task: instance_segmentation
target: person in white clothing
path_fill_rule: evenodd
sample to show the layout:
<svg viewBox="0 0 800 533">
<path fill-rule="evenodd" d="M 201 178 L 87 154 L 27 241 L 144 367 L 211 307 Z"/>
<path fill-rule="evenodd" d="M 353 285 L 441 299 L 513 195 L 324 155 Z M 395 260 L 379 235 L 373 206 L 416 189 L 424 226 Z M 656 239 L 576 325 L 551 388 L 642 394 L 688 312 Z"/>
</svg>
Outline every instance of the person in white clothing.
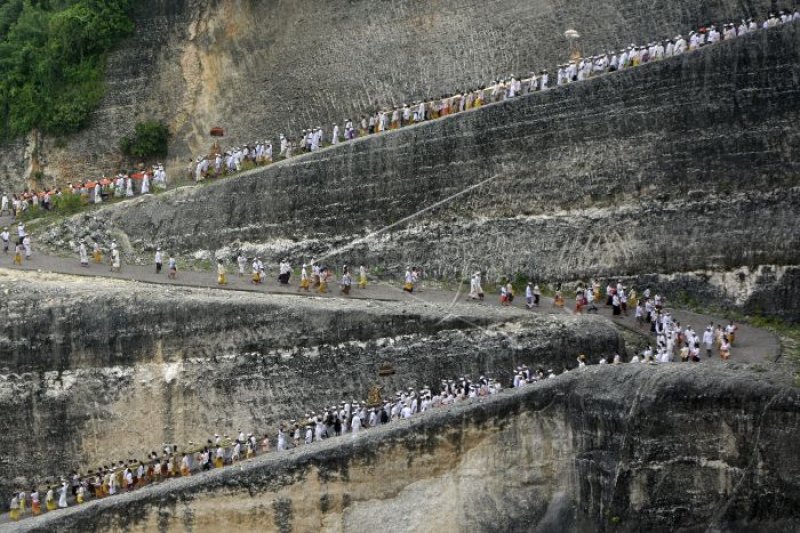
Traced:
<svg viewBox="0 0 800 533">
<path fill-rule="evenodd" d="M 82 267 L 89 267 L 89 262 L 88 253 L 85 242 L 84 240 L 80 240 L 79 251 L 80 263 Z"/>
<path fill-rule="evenodd" d="M 65 508 L 68 506 L 67 501 L 67 494 L 68 486 L 66 482 L 67 481 L 63 481 L 60 489 L 59 490 L 59 497 L 58 504 L 59 508 Z"/>
<path fill-rule="evenodd" d="M 706 355 L 710 358 L 712 354 L 712 348 L 714 340 L 713 326 L 709 325 L 706 329 L 703 334 L 703 343 L 706 350 Z"/>
<path fill-rule="evenodd" d="M 159 246 L 156 250 L 154 259 L 155 263 L 155 272 L 156 274 L 160 274 L 162 268 L 163 262 L 163 256 L 160 248 Z"/>
</svg>

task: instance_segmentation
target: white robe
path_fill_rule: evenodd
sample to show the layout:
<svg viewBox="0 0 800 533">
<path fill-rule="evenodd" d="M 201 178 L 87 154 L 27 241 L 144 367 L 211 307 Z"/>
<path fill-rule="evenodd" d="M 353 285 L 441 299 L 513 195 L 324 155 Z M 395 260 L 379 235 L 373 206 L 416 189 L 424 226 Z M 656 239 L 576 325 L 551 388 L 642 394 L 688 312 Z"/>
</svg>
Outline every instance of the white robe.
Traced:
<svg viewBox="0 0 800 533">
<path fill-rule="evenodd" d="M 67 485 L 63 484 L 61 488 L 59 490 L 59 497 L 58 506 L 61 508 L 65 508 L 68 506 L 67 503 Z"/>
<path fill-rule="evenodd" d="M 480 282 L 480 277 L 474 275 L 471 280 L 470 298 L 475 299 L 479 298 L 479 296 L 483 291 Z"/>
</svg>

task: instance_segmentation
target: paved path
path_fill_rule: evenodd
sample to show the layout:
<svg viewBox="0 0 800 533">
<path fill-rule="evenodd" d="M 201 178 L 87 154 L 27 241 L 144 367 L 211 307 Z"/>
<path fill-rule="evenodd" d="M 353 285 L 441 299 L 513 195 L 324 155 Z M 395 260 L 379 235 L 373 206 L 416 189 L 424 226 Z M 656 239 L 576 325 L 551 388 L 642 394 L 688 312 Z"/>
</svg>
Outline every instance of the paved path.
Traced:
<svg viewBox="0 0 800 533">
<path fill-rule="evenodd" d="M 770 331 L 737 322 L 737 330 L 735 343 L 731 350 L 731 361 L 752 363 L 775 362 L 781 352 L 781 344 L 779 338 Z M 709 324 L 726 326 L 730 321 L 720 317 L 697 313 L 686 310 L 668 307 L 667 309 L 682 326 L 691 326 L 701 336 L 704 329 Z M 598 308 L 598 314 L 607 317 L 615 323 L 630 330 L 644 334 L 650 337 L 655 348 L 655 335 L 649 333 L 649 324 L 645 324 L 643 329 L 635 320 L 633 310 L 629 310 L 629 316 L 614 317 L 610 306 L 600 304 Z M 718 352 L 714 348 L 712 360 L 718 361 Z M 706 360 L 704 348 L 701 348 L 702 358 Z M 574 300 L 569 300 L 569 304 L 574 310 Z"/>
<path fill-rule="evenodd" d="M 353 286 L 350 297 L 341 295 L 337 283 L 329 284 L 329 293 L 322 295 L 312 292 L 300 292 L 297 287 L 298 280 L 293 277 L 291 285 L 282 285 L 277 282 L 277 271 L 273 271 L 263 285 L 252 284 L 248 275 L 241 277 L 234 273 L 229 273 L 228 285 L 221 287 L 216 283 L 216 274 L 211 272 L 191 271 L 179 271 L 177 280 L 168 280 L 166 268 L 156 275 L 154 267 L 123 265 L 122 273 L 111 273 L 108 265 L 90 263 L 89 267 L 80 266 L 77 256 L 73 259 L 39 254 L 34 251 L 32 259 L 26 260 L 21 267 L 13 266 L 13 254 L 0 255 L 0 267 L 12 270 L 39 271 L 81 276 L 128 280 L 179 287 L 207 288 L 213 290 L 231 290 L 270 294 L 294 295 L 299 297 L 346 298 L 354 300 L 393 301 L 411 300 L 441 306 L 443 314 L 447 313 L 450 305 L 455 302 L 468 300 L 465 293 L 424 287 L 410 295 L 402 291 L 400 284 L 372 282 L 365 291 Z M 781 351 L 779 338 L 769 331 L 738 323 L 739 329 L 731 360 L 741 362 L 774 362 Z M 709 323 L 726 325 L 727 321 L 723 318 L 695 313 L 679 309 L 669 309 L 682 325 L 691 325 L 700 333 Z M 649 336 L 648 330 L 638 327 L 632 313 L 627 317 L 612 318 L 611 308 L 601 305 L 597 314 L 607 317 L 621 326 Z M 575 302 L 568 299 L 564 310 L 553 306 L 551 298 L 543 298 L 542 306 L 533 311 L 540 313 L 571 313 Z M 487 295 L 485 302 L 474 302 L 474 305 L 499 306 L 499 296 Z M 524 308 L 524 298 L 517 297 L 513 303 L 513 307 Z M 468 289 L 465 283 L 461 291 Z"/>
<path fill-rule="evenodd" d="M 22 267 L 13 266 L 12 254 L 4 255 L 0 252 L 0 269 L 49 272 L 62 274 L 128 280 L 179 287 L 206 288 L 213 290 L 233 290 L 269 294 L 292 294 L 301 297 L 343 298 L 368 301 L 372 300 L 399 301 L 412 299 L 442 306 L 442 313 L 447 313 L 449 304 L 467 299 L 464 293 L 435 289 L 424 289 L 411 295 L 405 293 L 397 286 L 386 283 L 372 283 L 365 291 L 354 287 L 351 296 L 345 297 L 339 294 L 338 286 L 332 285 L 331 292 L 325 295 L 298 293 L 295 278 L 293 286 L 282 286 L 272 277 L 264 285 L 256 286 L 250 283 L 248 277 L 232 276 L 227 287 L 219 287 L 216 283 L 216 275 L 212 273 L 192 271 L 180 272 L 177 280 L 168 280 L 165 270 L 158 276 L 151 267 L 135 266 L 125 266 L 122 273 L 111 273 L 108 265 L 96 265 L 92 263 L 88 268 L 79 266 L 78 260 L 35 254 L 30 261 L 25 261 Z M 739 331 L 731 362 L 764 363 L 773 362 L 780 351 L 780 341 L 775 335 L 765 330 L 739 323 Z M 669 309 L 680 323 L 694 326 L 697 331 L 702 330 L 708 323 L 727 324 L 723 319 L 682 310 Z M 632 316 L 613 318 L 610 307 L 600 305 L 598 314 L 625 328 L 648 335 L 648 331 L 639 327 Z M 564 309 L 555 307 L 551 298 L 543 298 L 543 305 L 533 311 L 539 313 L 573 313 L 574 301 L 568 300 Z M 499 306 L 499 297 L 488 294 L 485 302 L 474 302 L 475 306 Z M 524 298 L 517 297 L 512 306 L 524 309 Z M 716 356 L 709 360 L 704 357 L 703 364 L 722 364 Z M 0 515 L 0 524 L 7 524 L 9 520 L 7 512 Z M 70 506 L 74 503 L 70 497 Z"/>
</svg>

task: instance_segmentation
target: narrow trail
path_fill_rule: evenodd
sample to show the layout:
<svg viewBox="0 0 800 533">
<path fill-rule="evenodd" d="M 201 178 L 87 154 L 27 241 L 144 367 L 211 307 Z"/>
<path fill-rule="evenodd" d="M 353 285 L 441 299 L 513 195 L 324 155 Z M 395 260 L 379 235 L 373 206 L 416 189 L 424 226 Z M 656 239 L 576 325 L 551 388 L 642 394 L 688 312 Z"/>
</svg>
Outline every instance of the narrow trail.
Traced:
<svg viewBox="0 0 800 533">
<path fill-rule="evenodd" d="M 293 277 L 288 286 L 278 283 L 276 270 L 269 271 L 266 281 L 261 285 L 253 285 L 248 274 L 241 277 L 235 272 L 228 272 L 228 285 L 218 286 L 215 272 L 179 271 L 176 280 L 168 279 L 166 268 L 156 275 L 154 267 L 123 264 L 121 273 L 112 273 L 108 264 L 95 264 L 91 262 L 87 268 L 80 265 L 77 256 L 73 259 L 38 254 L 35 250 L 31 260 L 24 260 L 22 266 L 14 266 L 12 253 L 0 254 L 0 269 L 11 271 L 53 273 L 94 278 L 124 280 L 157 285 L 173 290 L 185 288 L 198 288 L 219 291 L 239 291 L 269 295 L 280 295 L 304 298 L 337 298 L 369 302 L 395 302 L 410 301 L 441 307 L 443 318 L 449 314 L 455 301 L 477 306 L 500 306 L 499 296 L 488 294 L 483 302 L 474 302 L 468 299 L 465 293 L 457 295 L 456 291 L 425 287 L 424 281 L 412 295 L 402 292 L 400 280 L 395 284 L 371 281 L 366 289 L 360 289 L 354 285 L 349 296 L 340 294 L 337 280 L 329 284 L 329 293 L 320 294 L 313 291 L 305 292 L 298 289 L 299 280 Z M 773 363 L 781 352 L 780 339 L 771 332 L 745 324 L 738 324 L 737 339 L 732 351 L 731 362 L 760 363 Z M 709 324 L 728 324 L 727 320 L 721 317 L 695 313 L 687 310 L 667 308 L 682 325 L 690 325 L 699 333 Z M 637 324 L 631 310 L 628 316 L 613 317 L 609 306 L 599 305 L 598 314 L 627 329 L 654 338 L 648 331 Z M 567 298 L 565 308 L 554 307 L 552 298 L 542 298 L 542 305 L 530 312 L 550 314 L 574 313 L 574 301 Z M 514 308 L 525 309 L 525 298 L 518 295 L 512 304 Z M 718 357 L 712 357 L 710 361 L 719 361 Z M 703 356 L 703 362 L 709 361 Z"/>
</svg>

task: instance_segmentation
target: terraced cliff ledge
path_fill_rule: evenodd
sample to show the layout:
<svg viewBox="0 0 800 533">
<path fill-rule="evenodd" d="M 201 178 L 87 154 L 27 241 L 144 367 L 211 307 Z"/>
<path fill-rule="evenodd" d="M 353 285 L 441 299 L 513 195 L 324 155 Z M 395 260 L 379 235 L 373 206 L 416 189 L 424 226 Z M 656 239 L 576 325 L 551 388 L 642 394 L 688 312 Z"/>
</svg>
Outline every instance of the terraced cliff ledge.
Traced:
<svg viewBox="0 0 800 533">
<path fill-rule="evenodd" d="M 579 370 L 483 401 L 427 413 L 409 422 L 399 422 L 352 437 L 344 437 L 279 454 L 271 454 L 237 466 L 168 483 L 20 523 L 10 531 L 219 531 L 232 526 L 269 531 L 431 531 L 455 528 L 461 531 L 673 531 L 791 531 L 800 526 L 800 465 L 796 448 L 800 430 L 800 393 L 777 376 L 737 366 L 640 365 L 630 364 Z"/>
<path fill-rule="evenodd" d="M 764 280 L 757 300 L 774 300 L 786 318 L 800 318 L 797 299 L 786 298 L 787 288 L 797 286 L 800 240 L 795 215 L 800 205 L 800 129 L 800 25 L 793 23 L 676 57 L 427 123 L 347 143 L 203 187 L 188 188 L 103 209 L 46 231 L 40 239 L 63 251 L 82 236 L 108 244 L 112 238 L 130 244 L 132 254 L 147 254 L 158 244 L 187 257 L 197 253 L 229 258 L 241 248 L 275 263 L 287 255 L 296 265 L 312 256 L 329 253 L 328 262 L 369 265 L 397 277 L 408 264 L 424 266 L 427 275 L 453 280 L 481 268 L 489 277 L 520 272 L 540 280 L 561 281 L 601 276 L 724 272 L 733 276 L 767 267 L 777 275 L 752 277 Z M 456 194 L 455 199 L 416 216 L 373 238 L 362 239 L 371 232 L 400 221 Z"/>
<path fill-rule="evenodd" d="M 77 468 L 83 472 L 107 461 L 143 456 L 163 443 L 203 442 L 216 432 L 233 434 L 238 428 L 274 432 L 278 424 L 312 410 L 353 397 L 364 399 L 371 386 L 382 386 L 383 394 L 438 383 L 440 379 L 486 374 L 508 382 L 515 366 L 524 363 L 558 370 L 575 364 L 576 355 L 585 353 L 595 360 L 625 349 L 615 328 L 603 318 L 534 315 L 526 311 L 463 305 L 444 308 L 412 301 L 372 302 L 161 287 L 131 282 L 0 271 L 0 290 L 7 291 L 1 303 L 9 318 L 0 329 L 0 445 L 13 460 L 0 461 L 0 491 L 8 493 L 18 484 L 26 486 Z M 384 376 L 379 372 L 383 364 L 390 364 L 393 374 Z"/>
</svg>

